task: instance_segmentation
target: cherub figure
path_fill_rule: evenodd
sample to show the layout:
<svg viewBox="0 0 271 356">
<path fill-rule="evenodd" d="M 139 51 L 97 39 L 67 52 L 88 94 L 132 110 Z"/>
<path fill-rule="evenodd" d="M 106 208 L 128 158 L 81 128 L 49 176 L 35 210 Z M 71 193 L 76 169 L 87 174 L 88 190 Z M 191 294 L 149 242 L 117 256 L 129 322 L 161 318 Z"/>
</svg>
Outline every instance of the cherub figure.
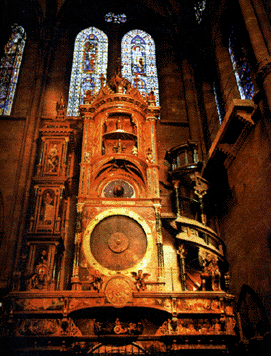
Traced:
<svg viewBox="0 0 271 356">
<path fill-rule="evenodd" d="M 145 279 L 151 275 L 147 273 L 145 273 L 144 274 L 142 270 L 138 270 L 138 273 L 134 272 L 132 272 L 132 274 L 135 279 L 135 285 L 138 291 L 144 291 L 146 288 Z"/>
<path fill-rule="evenodd" d="M 97 270 L 95 270 L 88 278 L 90 281 L 91 287 L 95 290 L 99 292 L 101 288 L 103 283 L 102 274 Z"/>
</svg>

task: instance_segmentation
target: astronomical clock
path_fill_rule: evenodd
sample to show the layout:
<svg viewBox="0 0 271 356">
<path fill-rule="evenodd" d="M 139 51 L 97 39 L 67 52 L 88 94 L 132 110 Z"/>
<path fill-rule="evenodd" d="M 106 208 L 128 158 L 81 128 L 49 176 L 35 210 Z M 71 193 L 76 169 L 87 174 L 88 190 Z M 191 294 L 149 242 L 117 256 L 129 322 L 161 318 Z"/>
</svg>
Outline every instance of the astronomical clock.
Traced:
<svg viewBox="0 0 271 356">
<path fill-rule="evenodd" d="M 171 191 L 172 208 L 170 213 L 162 213 L 163 202 L 159 193 L 159 170 L 157 152 L 156 127 L 159 120 L 159 112 L 153 92 L 145 96 L 139 93 L 137 77 L 134 86 L 126 79 L 118 75 L 108 82 L 101 76 L 101 88 L 97 96 L 88 91 L 80 108 L 80 120 L 65 117 L 63 103 L 59 102 L 56 119 L 44 120 L 40 133 L 40 146 L 33 183 L 28 226 L 18 268 L 14 273 L 13 288 L 7 299 L 6 320 L 1 327 L 4 335 L 11 340 L 16 354 L 41 355 L 79 354 L 84 355 L 138 355 L 143 354 L 164 355 L 186 351 L 192 355 L 197 350 L 223 355 L 236 341 L 236 320 L 233 311 L 233 297 L 228 293 L 229 282 L 223 242 L 209 224 L 212 220 L 206 202 L 209 184 L 201 175 L 197 141 L 188 141 L 166 152 L 164 164 L 168 167 L 168 182 L 163 184 Z"/>
<path fill-rule="evenodd" d="M 80 112 L 83 119 L 83 137 L 78 200 L 77 207 L 76 258 L 73 271 L 72 286 L 73 290 L 89 290 L 95 287 L 95 276 L 99 275 L 103 282 L 102 288 L 106 295 L 106 300 L 116 306 L 124 303 L 124 296 L 121 291 L 121 285 L 133 285 L 133 281 L 138 278 L 139 273 L 152 278 L 158 289 L 163 286 L 163 250 L 161 226 L 158 169 L 156 139 L 156 123 L 159 113 L 159 107 L 155 107 L 155 99 L 153 93 L 143 98 L 136 87 L 132 87 L 128 81 L 117 75 L 107 86 L 101 77 L 102 87 L 99 94 L 95 97 L 86 97 L 84 105 L 80 105 Z"/>
</svg>

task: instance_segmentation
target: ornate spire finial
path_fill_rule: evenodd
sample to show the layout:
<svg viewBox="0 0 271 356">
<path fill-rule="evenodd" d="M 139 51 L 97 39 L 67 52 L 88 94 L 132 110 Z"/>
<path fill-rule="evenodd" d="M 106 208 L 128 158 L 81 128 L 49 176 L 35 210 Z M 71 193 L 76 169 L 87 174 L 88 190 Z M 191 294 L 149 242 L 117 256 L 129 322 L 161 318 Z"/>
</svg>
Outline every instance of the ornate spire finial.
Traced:
<svg viewBox="0 0 271 356">
<path fill-rule="evenodd" d="M 103 73 L 101 73 L 100 78 L 99 78 L 101 83 L 101 87 L 105 86 L 104 85 L 104 81 L 105 83 L 106 79 Z"/>
</svg>

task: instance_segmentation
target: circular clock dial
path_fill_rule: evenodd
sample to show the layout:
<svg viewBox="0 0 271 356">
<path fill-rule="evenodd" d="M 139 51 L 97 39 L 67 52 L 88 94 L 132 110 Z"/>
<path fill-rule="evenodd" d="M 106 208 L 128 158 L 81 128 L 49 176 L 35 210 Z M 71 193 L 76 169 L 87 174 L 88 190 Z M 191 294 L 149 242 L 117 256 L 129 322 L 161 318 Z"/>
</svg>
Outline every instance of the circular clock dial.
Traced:
<svg viewBox="0 0 271 356">
<path fill-rule="evenodd" d="M 109 198 L 132 198 L 134 195 L 134 190 L 132 186 L 127 182 L 123 180 L 115 180 L 110 182 L 104 187 L 103 192 L 104 197 Z"/>
<path fill-rule="evenodd" d="M 129 217 L 121 215 L 114 215 L 104 219 L 95 226 L 90 238 L 90 246 L 91 252 L 95 259 L 103 266 L 109 269 L 118 271 L 128 269 L 141 261 L 145 254 L 147 249 L 147 240 L 146 235 L 139 223 Z"/>
</svg>

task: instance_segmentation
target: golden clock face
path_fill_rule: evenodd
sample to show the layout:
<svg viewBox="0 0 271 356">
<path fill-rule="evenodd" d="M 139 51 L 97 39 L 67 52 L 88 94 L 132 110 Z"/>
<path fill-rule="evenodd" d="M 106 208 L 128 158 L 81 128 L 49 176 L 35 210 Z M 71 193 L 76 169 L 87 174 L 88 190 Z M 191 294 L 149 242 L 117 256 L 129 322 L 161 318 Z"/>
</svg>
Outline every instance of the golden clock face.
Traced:
<svg viewBox="0 0 271 356">
<path fill-rule="evenodd" d="M 125 270 L 135 265 L 144 258 L 147 248 L 147 238 L 143 229 L 139 223 L 127 216 L 119 215 L 114 215 L 106 218 L 99 222 L 92 231 L 89 242 L 90 244 L 90 250 L 93 256 L 99 264 L 108 269 L 118 271 Z"/>
</svg>

